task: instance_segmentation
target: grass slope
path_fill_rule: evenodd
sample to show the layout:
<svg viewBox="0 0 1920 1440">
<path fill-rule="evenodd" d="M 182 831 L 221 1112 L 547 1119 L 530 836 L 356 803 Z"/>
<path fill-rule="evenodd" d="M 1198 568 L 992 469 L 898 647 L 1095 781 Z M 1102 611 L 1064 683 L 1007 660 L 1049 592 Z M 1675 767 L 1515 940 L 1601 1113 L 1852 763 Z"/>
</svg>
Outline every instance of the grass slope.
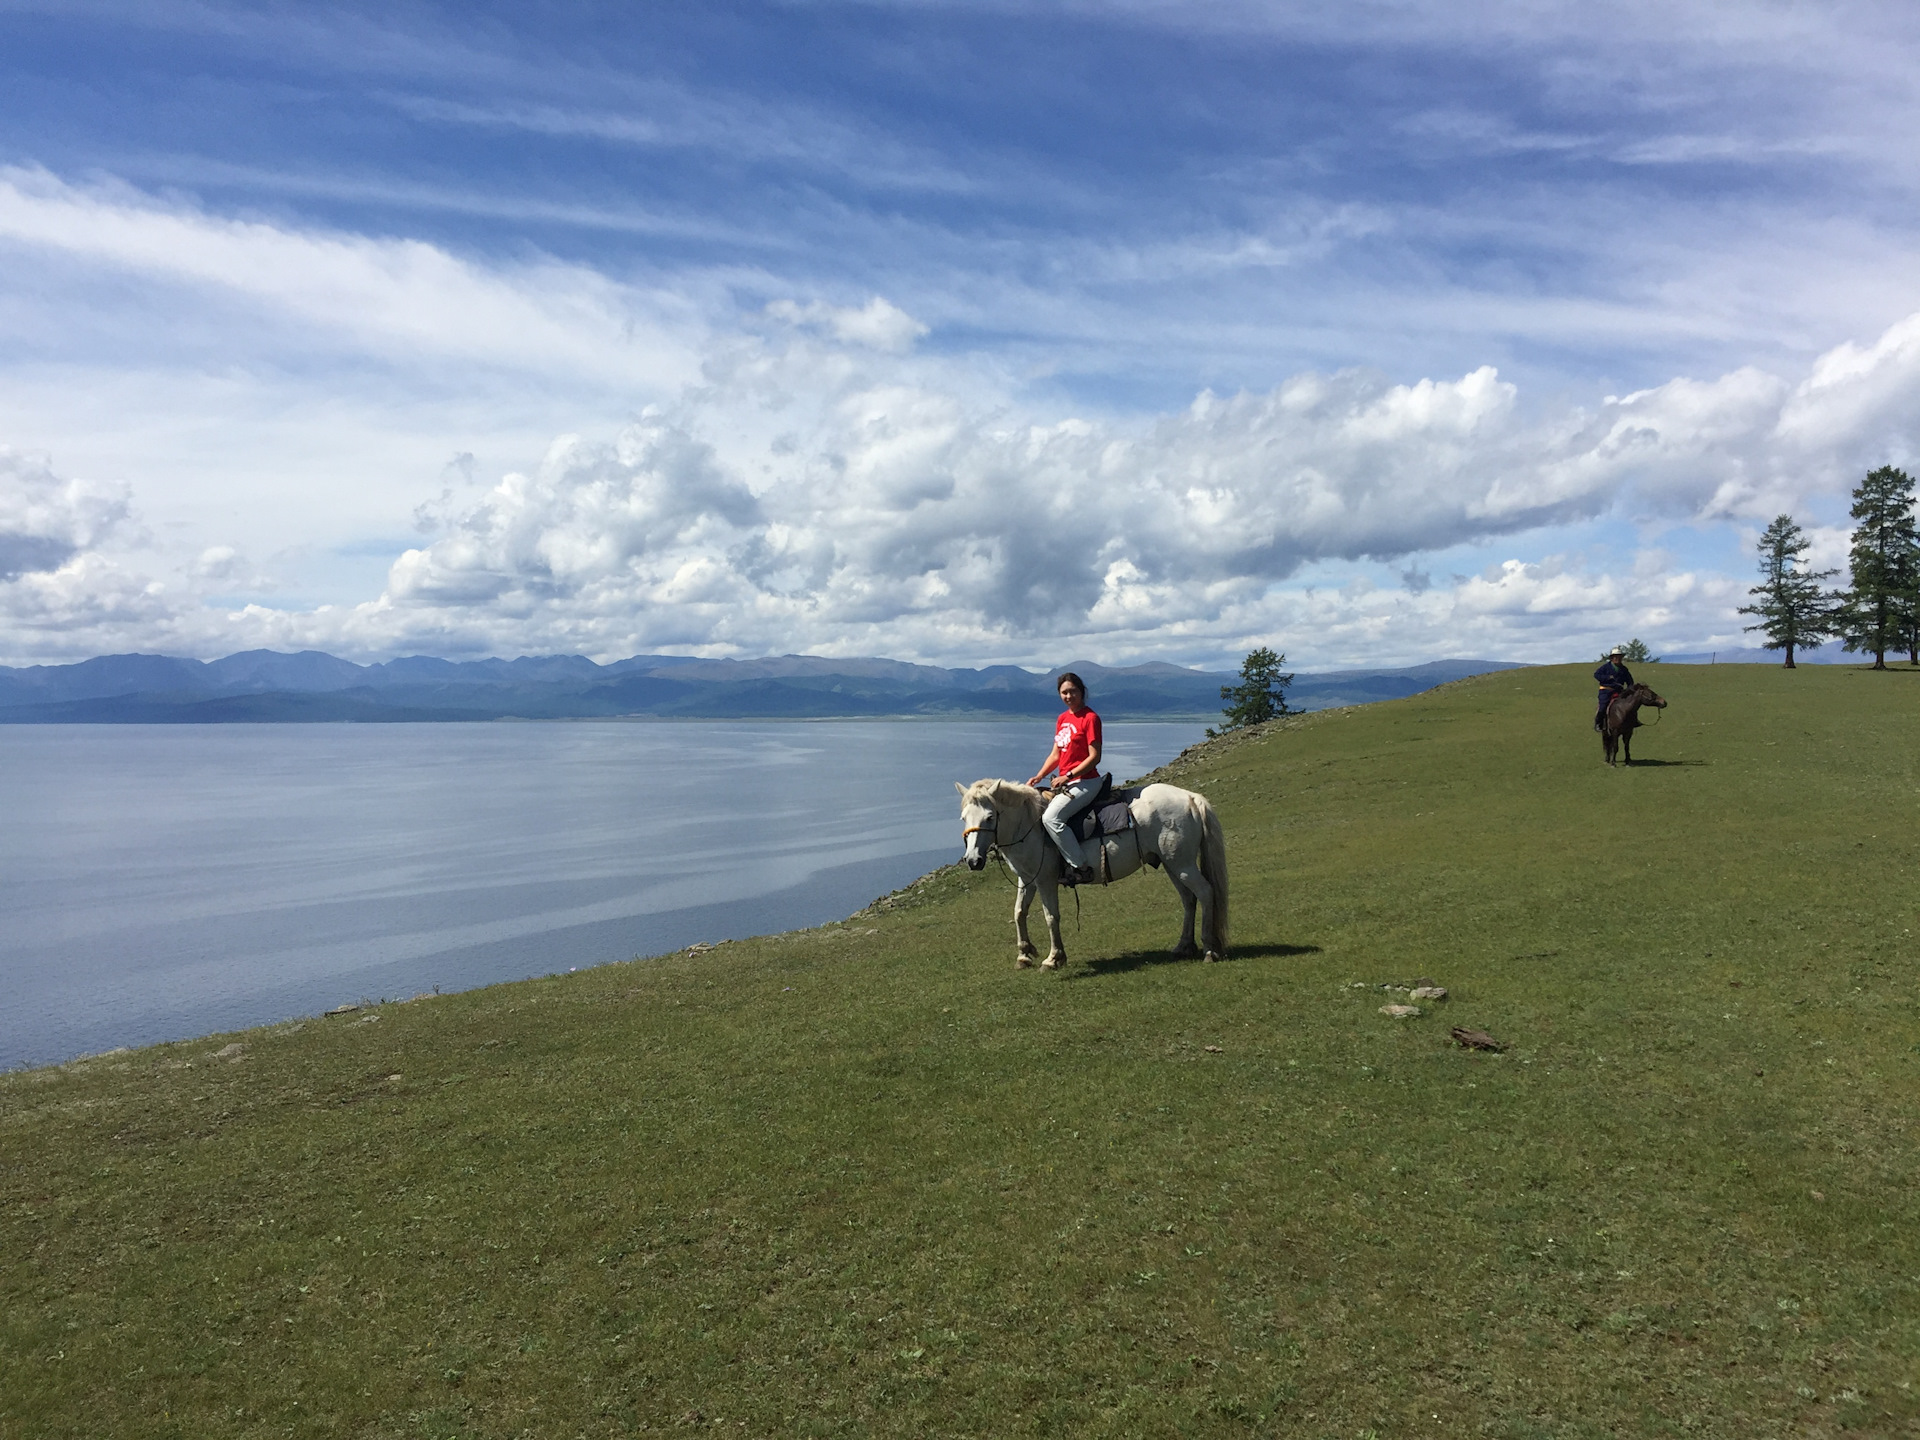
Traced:
<svg viewBox="0 0 1920 1440">
<path fill-rule="evenodd" d="M 1920 1206 L 1913 1126 L 1920 1081 L 1911 888 L 1919 678 L 1846 669 L 1647 668 L 1673 705 L 1629 772 L 1600 765 L 1583 668 L 1507 671 L 1365 710 L 1327 712 L 1208 748 L 1174 767 L 1220 804 L 1233 850 L 1236 954 L 1228 964 L 1164 963 L 1178 915 L 1160 878 L 1087 895 L 1066 975 L 1014 971 L 1006 881 L 948 869 L 846 924 L 248 1034 L 239 1060 L 208 1039 L 0 1077 L 0 1435 L 603 1436 L 688 1426 L 741 1435 L 1751 1436 L 1909 1433 L 1920 1420 Z M 1384 1018 L 1379 984 L 1424 978 L 1454 997 L 1415 1021 Z M 1512 1042 L 1504 1056 L 1462 1052 L 1445 1031 L 1465 1022 Z"/>
</svg>

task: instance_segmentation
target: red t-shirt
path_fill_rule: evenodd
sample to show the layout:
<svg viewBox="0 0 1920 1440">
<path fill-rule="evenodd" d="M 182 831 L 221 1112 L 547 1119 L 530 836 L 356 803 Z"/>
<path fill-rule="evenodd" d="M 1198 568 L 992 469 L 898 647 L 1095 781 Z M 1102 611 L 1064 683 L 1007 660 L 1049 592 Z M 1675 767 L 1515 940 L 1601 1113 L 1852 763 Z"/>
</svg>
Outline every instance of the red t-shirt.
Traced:
<svg viewBox="0 0 1920 1440">
<path fill-rule="evenodd" d="M 1089 708 L 1077 717 L 1070 711 L 1063 712 L 1058 720 L 1054 745 L 1061 752 L 1056 768 L 1058 773 L 1063 776 L 1085 761 L 1094 747 L 1102 743 L 1101 721 L 1097 713 Z"/>
</svg>

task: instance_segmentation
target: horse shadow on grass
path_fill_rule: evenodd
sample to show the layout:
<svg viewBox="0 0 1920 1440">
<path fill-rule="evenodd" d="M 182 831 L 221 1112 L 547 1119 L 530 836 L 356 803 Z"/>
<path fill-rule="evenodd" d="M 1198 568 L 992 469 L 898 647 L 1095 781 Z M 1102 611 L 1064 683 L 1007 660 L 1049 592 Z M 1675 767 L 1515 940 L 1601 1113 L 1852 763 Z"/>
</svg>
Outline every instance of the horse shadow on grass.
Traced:
<svg viewBox="0 0 1920 1440">
<path fill-rule="evenodd" d="M 1177 957 L 1168 949 L 1135 951 L 1089 959 L 1063 978 L 1070 980 L 1084 980 L 1120 974 L 1156 965 L 1202 963 L 1198 957 Z M 1320 953 L 1321 947 L 1313 945 L 1255 944 L 1231 947 L 1224 963 L 1261 958 L 1281 958 Z"/>
<path fill-rule="evenodd" d="M 1673 767 L 1703 767 L 1710 763 L 1701 759 L 1687 760 L 1670 760 L 1649 758 L 1622 762 L 1628 768 Z"/>
</svg>

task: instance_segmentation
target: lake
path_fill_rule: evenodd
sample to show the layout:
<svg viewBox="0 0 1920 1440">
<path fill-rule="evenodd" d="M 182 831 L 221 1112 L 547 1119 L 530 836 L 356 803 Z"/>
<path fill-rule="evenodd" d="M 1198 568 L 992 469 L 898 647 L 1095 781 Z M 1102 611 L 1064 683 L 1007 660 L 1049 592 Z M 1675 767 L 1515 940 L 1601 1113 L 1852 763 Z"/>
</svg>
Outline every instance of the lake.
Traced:
<svg viewBox="0 0 1920 1440">
<path fill-rule="evenodd" d="M 994 774 L 1024 779 L 1047 752 L 1048 723 L 988 720 L 0 727 L 0 1068 L 59 1062 L 81 1054 L 256 1025 L 352 1002 L 454 990 L 835 920 L 960 855 L 955 782 Z M 1203 736 L 1200 722 L 1120 722 L 1107 727 L 1107 767 L 1122 779 L 1151 770 Z"/>
</svg>

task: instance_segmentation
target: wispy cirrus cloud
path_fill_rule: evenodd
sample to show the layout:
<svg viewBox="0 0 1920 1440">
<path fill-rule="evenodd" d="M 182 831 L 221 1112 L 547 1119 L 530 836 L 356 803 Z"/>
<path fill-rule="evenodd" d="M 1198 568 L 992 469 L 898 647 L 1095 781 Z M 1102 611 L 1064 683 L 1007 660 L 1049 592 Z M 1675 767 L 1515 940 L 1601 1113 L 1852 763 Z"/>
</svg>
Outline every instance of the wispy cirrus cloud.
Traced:
<svg viewBox="0 0 1920 1440">
<path fill-rule="evenodd" d="M 411 240 L 322 233 L 209 215 L 190 206 L 164 203 L 117 185 L 78 187 L 37 168 L 0 167 L 0 243 L 139 274 L 159 283 L 227 294 L 312 330 L 337 332 L 364 349 L 408 356 L 456 356 L 468 363 L 628 378 L 632 383 L 660 382 L 683 374 L 686 352 L 661 317 L 688 318 L 681 301 L 620 286 L 587 269 L 533 261 L 508 274 L 475 266 L 434 245 Z"/>
<path fill-rule="evenodd" d="M 963 172 L 936 151 L 909 146 L 879 127 L 859 125 L 791 103 L 777 108 L 746 94 L 715 95 L 662 84 L 641 82 L 627 85 L 621 108 L 587 108 L 549 103 L 476 103 L 427 95 L 393 94 L 388 102 L 415 118 L 430 122 L 650 149 L 697 151 L 727 166 L 775 164 L 808 172 L 827 172 L 854 179 L 864 188 L 903 189 L 961 194 L 983 190 L 983 180 Z"/>
</svg>

